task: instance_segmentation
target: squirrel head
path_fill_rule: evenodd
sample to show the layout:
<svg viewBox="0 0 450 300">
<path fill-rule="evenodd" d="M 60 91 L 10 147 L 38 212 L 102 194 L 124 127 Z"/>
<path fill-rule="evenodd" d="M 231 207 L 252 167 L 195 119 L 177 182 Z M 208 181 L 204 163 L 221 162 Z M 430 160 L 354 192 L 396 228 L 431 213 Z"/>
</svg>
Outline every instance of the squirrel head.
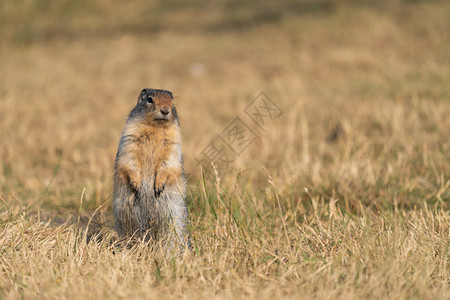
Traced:
<svg viewBox="0 0 450 300">
<path fill-rule="evenodd" d="M 173 97 L 170 91 L 155 89 L 143 89 L 140 94 L 138 100 L 136 107 L 133 110 L 130 115 L 130 118 L 138 117 L 139 118 L 144 118 L 145 122 L 152 125 L 161 126 L 175 122 L 179 122 L 175 108 L 173 104 Z"/>
</svg>

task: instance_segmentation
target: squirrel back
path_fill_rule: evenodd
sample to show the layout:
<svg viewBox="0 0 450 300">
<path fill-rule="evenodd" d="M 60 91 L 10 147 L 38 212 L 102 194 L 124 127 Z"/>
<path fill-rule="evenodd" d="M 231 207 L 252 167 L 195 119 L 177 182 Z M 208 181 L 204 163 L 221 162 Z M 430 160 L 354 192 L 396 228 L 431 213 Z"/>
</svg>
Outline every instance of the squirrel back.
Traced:
<svg viewBox="0 0 450 300">
<path fill-rule="evenodd" d="M 135 236 L 146 239 L 151 238 L 157 241 L 162 241 L 173 249 L 177 245 L 182 248 L 189 244 L 188 224 L 189 220 L 187 208 L 185 202 L 186 187 L 181 149 L 181 139 L 178 116 L 173 101 L 172 93 L 164 90 L 144 89 L 139 96 L 137 104 L 130 113 L 121 137 L 115 163 L 114 186 L 114 210 L 116 229 L 120 236 Z"/>
</svg>

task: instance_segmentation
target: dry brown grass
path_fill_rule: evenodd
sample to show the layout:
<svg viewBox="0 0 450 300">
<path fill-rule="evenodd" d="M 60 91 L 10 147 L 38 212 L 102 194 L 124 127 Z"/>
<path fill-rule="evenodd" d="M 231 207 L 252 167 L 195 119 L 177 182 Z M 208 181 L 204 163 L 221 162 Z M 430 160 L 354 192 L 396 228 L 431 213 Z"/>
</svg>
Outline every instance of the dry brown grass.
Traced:
<svg viewBox="0 0 450 300">
<path fill-rule="evenodd" d="M 201 2 L 87 1 L 22 1 L 7 0 L 0 3 L 0 192 L 0 298 L 194 297 L 379 298 L 449 298 L 450 179 L 450 81 L 449 48 L 450 5 L 445 1 L 285 1 L 280 3 L 227 1 L 205 4 Z M 141 243 L 127 250 L 116 244 L 111 226 L 111 204 L 113 160 L 123 124 L 142 87 L 163 88 L 173 91 L 181 119 L 186 170 L 189 177 L 189 201 L 195 250 L 181 258 L 167 259 Z M 238 115 L 260 136 L 233 164 L 233 169 L 216 184 L 214 176 L 202 178 L 195 156 Z M 283 110 L 283 115 L 270 123 L 264 132 L 256 127 L 242 110 L 262 90 Z M 85 227 L 97 208 L 88 231 Z M 101 230 L 101 240 L 91 235 Z"/>
</svg>

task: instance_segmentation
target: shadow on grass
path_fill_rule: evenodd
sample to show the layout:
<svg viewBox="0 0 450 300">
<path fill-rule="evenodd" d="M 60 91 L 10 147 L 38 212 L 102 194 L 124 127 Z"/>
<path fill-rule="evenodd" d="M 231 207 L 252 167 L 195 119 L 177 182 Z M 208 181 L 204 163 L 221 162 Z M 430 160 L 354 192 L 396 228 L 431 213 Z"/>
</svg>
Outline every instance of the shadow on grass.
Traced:
<svg viewBox="0 0 450 300">
<path fill-rule="evenodd" d="M 27 215 L 30 219 L 40 222 L 50 223 L 51 226 L 56 227 L 62 226 L 67 228 L 72 227 L 79 232 L 85 234 L 87 242 L 98 242 L 102 241 L 105 235 L 114 235 L 112 242 L 116 242 L 118 239 L 115 233 L 114 226 L 114 219 L 112 213 L 105 211 L 90 211 L 79 213 L 72 211 L 66 211 L 42 210 L 29 212 Z"/>
</svg>

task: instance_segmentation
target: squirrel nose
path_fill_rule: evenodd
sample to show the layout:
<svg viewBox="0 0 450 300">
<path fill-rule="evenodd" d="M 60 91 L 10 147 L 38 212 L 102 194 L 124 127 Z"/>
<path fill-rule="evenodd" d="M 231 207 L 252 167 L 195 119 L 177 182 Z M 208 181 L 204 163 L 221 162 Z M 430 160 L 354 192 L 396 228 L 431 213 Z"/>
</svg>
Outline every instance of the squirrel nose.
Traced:
<svg viewBox="0 0 450 300">
<path fill-rule="evenodd" d="M 163 108 L 160 110 L 163 115 L 165 115 L 169 114 L 169 109 L 167 108 Z"/>
</svg>

